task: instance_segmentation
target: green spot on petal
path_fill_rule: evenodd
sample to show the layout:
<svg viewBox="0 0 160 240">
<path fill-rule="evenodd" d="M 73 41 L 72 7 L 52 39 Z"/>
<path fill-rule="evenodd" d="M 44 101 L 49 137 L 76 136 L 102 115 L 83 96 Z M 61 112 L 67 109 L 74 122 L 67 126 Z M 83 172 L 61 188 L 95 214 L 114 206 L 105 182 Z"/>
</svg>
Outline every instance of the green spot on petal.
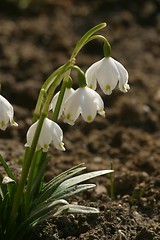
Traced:
<svg viewBox="0 0 160 240">
<path fill-rule="evenodd" d="M 87 118 L 88 122 L 91 122 L 92 120 L 92 119 L 91 115 L 88 115 Z"/>
<path fill-rule="evenodd" d="M 69 112 L 66 116 L 66 120 L 67 118 L 69 120 L 71 116 L 70 117 L 70 113 Z"/>
<path fill-rule="evenodd" d="M 5 122 L 3 120 L 1 123 L 1 127 L 5 127 Z"/>
<path fill-rule="evenodd" d="M 106 85 L 106 91 L 110 91 L 110 85 Z"/>
<path fill-rule="evenodd" d="M 92 89 L 93 89 L 93 85 L 91 83 L 89 87 Z"/>
<path fill-rule="evenodd" d="M 46 144 L 44 144 L 44 149 L 47 149 L 48 147 L 48 145 Z"/>
</svg>

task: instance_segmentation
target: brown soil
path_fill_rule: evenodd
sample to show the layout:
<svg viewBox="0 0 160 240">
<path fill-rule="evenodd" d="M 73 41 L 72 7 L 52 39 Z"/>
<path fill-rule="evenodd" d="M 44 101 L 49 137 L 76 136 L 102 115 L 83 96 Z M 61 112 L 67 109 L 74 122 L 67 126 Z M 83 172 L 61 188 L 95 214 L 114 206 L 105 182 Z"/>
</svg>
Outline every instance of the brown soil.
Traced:
<svg viewBox="0 0 160 240">
<path fill-rule="evenodd" d="M 97 1 L 47 0 L 45 6 L 35 6 L 25 11 L 18 10 L 15 5 L 1 0 L 0 7 L 0 81 L 2 85 L 2 94 L 15 106 L 15 118 L 19 125 L 19 128 L 8 128 L 6 132 L 1 131 L 0 146 L 1 153 L 9 163 L 11 167 L 16 173 L 20 172 L 20 158 L 23 153 L 23 147 L 27 130 L 31 121 L 32 114 L 41 85 L 54 69 L 67 61 L 77 40 L 91 27 L 101 22 L 107 22 L 109 27 L 101 32 L 107 36 L 112 46 L 112 56 L 124 64 L 129 73 L 131 90 L 126 94 L 121 93 L 117 88 L 111 96 L 103 96 L 106 108 L 106 118 L 97 117 L 93 123 L 89 124 L 79 120 L 74 127 L 59 122 L 64 131 L 64 140 L 67 151 L 60 153 L 51 148 L 51 157 L 46 175 L 46 181 L 61 172 L 84 161 L 88 170 L 110 169 L 112 163 L 114 171 L 114 196 L 110 196 L 110 180 L 109 176 L 100 177 L 92 181 L 98 185 L 94 191 L 90 191 L 69 200 L 81 204 L 98 207 L 101 213 L 97 215 L 69 215 L 51 219 L 37 230 L 33 239 L 50 240 L 57 239 L 78 240 L 93 240 L 97 239 L 118 240 L 160 240 L 160 119 L 160 37 L 160 6 L 158 0 L 133 1 L 121 0 Z M 102 57 L 102 45 L 98 42 L 94 42 L 85 47 L 77 59 L 77 64 L 85 70 L 94 62 Z"/>
</svg>

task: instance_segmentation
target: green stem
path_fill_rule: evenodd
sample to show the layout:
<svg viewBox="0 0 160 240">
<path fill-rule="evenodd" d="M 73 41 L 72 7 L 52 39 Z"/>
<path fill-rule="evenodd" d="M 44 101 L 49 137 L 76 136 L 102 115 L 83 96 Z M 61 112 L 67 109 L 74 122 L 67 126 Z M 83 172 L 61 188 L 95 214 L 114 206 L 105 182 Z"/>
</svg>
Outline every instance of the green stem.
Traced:
<svg viewBox="0 0 160 240">
<path fill-rule="evenodd" d="M 44 83 L 41 89 L 38 99 L 34 114 L 33 121 L 34 122 L 35 122 L 40 114 L 40 110 L 42 106 L 42 101 L 41 101 L 44 95 L 43 96 L 44 92 L 43 91 L 47 92 L 50 87 L 54 82 L 57 76 L 58 75 L 64 72 L 69 66 L 74 65 L 75 61 L 75 59 L 77 55 L 81 49 L 89 40 L 94 33 L 105 27 L 106 27 L 106 23 L 101 23 L 96 26 L 92 28 L 86 33 L 84 34 L 80 40 L 79 40 L 74 49 L 70 59 L 67 63 L 60 67 L 51 74 Z"/>
<path fill-rule="evenodd" d="M 22 170 L 21 176 L 17 190 L 14 197 L 12 209 L 11 214 L 11 224 L 13 220 L 14 221 L 15 218 L 20 204 L 21 198 L 22 200 L 21 195 L 22 195 L 24 190 L 24 186 L 25 186 L 28 174 L 31 164 L 34 154 L 36 150 L 37 145 L 39 137 L 43 123 L 44 120 L 46 116 L 46 114 L 41 114 L 37 127 L 32 143 L 31 147 L 26 149 L 24 159 L 24 164 Z"/>
<path fill-rule="evenodd" d="M 43 121 L 47 114 L 50 102 L 52 98 L 54 92 L 57 87 L 57 86 L 62 79 L 63 78 L 63 74 L 61 73 L 56 77 L 54 82 L 51 86 L 48 93 L 46 100 L 44 104 L 38 124 L 37 128 L 39 133 L 38 138 L 36 138 L 36 145 L 34 144 L 35 136 L 34 136 L 33 140 L 29 153 L 30 153 L 28 157 L 24 160 L 29 164 L 26 166 L 25 165 L 23 169 L 26 169 L 27 167 L 27 173 L 23 174 L 23 173 L 21 174 L 25 176 L 24 178 L 26 181 L 28 174 L 29 170 L 30 171 L 28 179 L 26 194 L 26 208 L 27 210 L 29 205 L 30 199 L 30 195 L 32 183 L 35 167 L 36 162 L 37 158 L 36 148 L 38 140 L 43 123 L 41 125 L 41 119 L 43 119 Z M 24 187 L 24 184 L 23 184 L 19 191 L 20 192 L 22 191 L 22 187 Z M 37 131 L 37 129 L 35 134 L 36 136 Z M 32 145 L 34 146 L 36 147 L 32 147 Z M 19 196 L 18 192 L 17 195 Z M 43 117 L 44 115 L 45 117 Z M 40 125 L 39 123 L 40 121 Z M 24 180 L 23 181 L 24 183 Z"/>
<path fill-rule="evenodd" d="M 106 23 L 101 23 L 92 28 L 86 33 L 82 36 L 82 37 L 78 42 L 75 47 L 71 56 L 71 60 L 75 59 L 77 55 L 81 49 L 87 42 L 90 37 L 96 32 L 105 27 L 106 27 Z"/>
<path fill-rule="evenodd" d="M 34 174 L 34 178 L 32 182 L 31 193 L 34 198 L 34 196 L 36 197 L 39 192 L 42 187 L 43 182 L 44 178 L 44 172 L 46 168 L 47 164 L 46 157 L 47 159 L 47 152 L 43 152 L 41 149 L 41 153 L 36 162 L 36 164 Z"/>
<path fill-rule="evenodd" d="M 114 199 L 114 173 L 111 173 L 110 176 L 110 195 L 111 199 Z M 113 169 L 112 162 L 111 161 L 110 168 L 112 171 Z"/>
<path fill-rule="evenodd" d="M 30 169 L 28 179 L 26 190 L 25 195 L 25 199 L 26 197 L 25 201 L 26 213 L 27 213 L 30 201 L 31 195 L 31 189 L 33 180 L 35 167 L 37 158 L 38 158 L 39 152 L 35 152 L 32 160 Z"/>
<path fill-rule="evenodd" d="M 56 104 L 52 117 L 52 119 L 55 123 L 58 118 L 61 106 L 65 92 L 66 88 L 66 84 L 67 85 L 65 81 L 62 82 L 64 83 L 62 83 L 60 91 Z"/>
<path fill-rule="evenodd" d="M 67 85 L 68 80 L 70 76 L 71 69 L 69 69 L 66 73 L 64 77 L 63 82 L 61 86 L 60 92 L 58 97 L 54 111 L 52 116 L 52 120 L 55 122 L 57 121 L 59 114 L 62 103 L 64 96 Z"/>
<path fill-rule="evenodd" d="M 78 75 L 78 80 L 79 86 L 83 88 L 84 87 L 87 85 L 86 80 L 86 78 L 84 72 L 76 65 L 75 65 L 71 68 L 74 69 L 77 71 Z"/>
<path fill-rule="evenodd" d="M 43 107 L 44 102 L 43 101 L 46 94 L 47 96 L 47 92 L 52 85 L 52 84 L 56 84 L 54 82 L 58 81 L 57 80 L 57 76 L 59 76 L 69 67 L 71 63 L 69 62 L 64 65 L 60 67 L 51 74 L 47 79 L 42 86 L 37 102 L 34 112 L 33 120 L 32 121 L 33 123 L 37 120 L 40 115 L 41 111 Z M 57 84 L 58 86 L 58 83 Z"/>
<path fill-rule="evenodd" d="M 68 66 L 68 63 L 65 64 L 61 66 L 52 73 L 47 79 L 42 86 L 42 89 L 45 89 L 45 91 L 49 91 L 48 90 L 56 78 L 58 74 L 59 75 L 62 71 L 63 73 L 64 69 Z"/>
<path fill-rule="evenodd" d="M 34 112 L 33 119 L 32 118 L 32 123 L 36 122 L 38 118 L 40 116 L 41 108 L 42 110 L 42 105 L 44 101 L 44 98 L 46 94 L 46 92 L 44 88 L 41 88 L 37 102 Z"/>
<path fill-rule="evenodd" d="M 93 40 L 98 39 L 102 40 L 104 43 L 103 52 L 104 50 L 104 56 L 106 57 L 110 57 L 111 55 L 111 46 L 107 39 L 103 36 L 101 35 L 93 35 L 95 36 L 91 36 L 86 43 L 88 43 Z"/>
</svg>

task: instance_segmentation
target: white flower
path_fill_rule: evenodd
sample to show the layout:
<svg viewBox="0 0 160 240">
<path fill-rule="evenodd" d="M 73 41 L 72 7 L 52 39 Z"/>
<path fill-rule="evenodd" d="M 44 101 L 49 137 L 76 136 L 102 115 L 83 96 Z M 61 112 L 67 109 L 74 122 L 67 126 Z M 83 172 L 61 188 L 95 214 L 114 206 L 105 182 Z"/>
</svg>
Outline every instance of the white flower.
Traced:
<svg viewBox="0 0 160 240">
<path fill-rule="evenodd" d="M 58 119 L 62 116 L 65 106 L 66 101 L 70 95 L 71 95 L 76 91 L 72 88 L 66 88 L 64 96 L 62 102 L 59 114 Z M 57 92 L 55 96 L 53 98 L 50 104 L 49 110 L 52 110 L 54 113 L 55 108 L 59 95 L 60 92 Z"/>
<path fill-rule="evenodd" d="M 126 69 L 125 69 L 123 65 L 114 59 L 110 57 L 108 58 L 104 58 L 100 60 L 93 64 L 87 69 L 86 74 L 87 85 L 91 88 L 95 90 L 97 86 L 97 82 L 99 83 L 100 87 L 105 94 L 111 94 L 113 89 L 115 88 L 118 82 L 119 82 L 119 89 L 123 92 L 127 92 L 130 88 L 128 82 L 128 73 Z"/>
<path fill-rule="evenodd" d="M 18 125 L 14 120 L 13 118 L 14 112 L 12 105 L 1 95 L 0 96 L 0 128 L 1 130 L 5 130 L 7 128 L 8 124 L 15 125 L 13 126 L 18 126 Z"/>
<path fill-rule="evenodd" d="M 2 184 L 4 184 L 15 183 L 15 181 L 11 178 L 7 176 L 6 175 L 3 179 Z"/>
<path fill-rule="evenodd" d="M 81 114 L 83 118 L 86 122 L 92 122 L 94 119 L 98 111 L 99 114 L 104 116 L 105 115 L 104 108 L 104 104 L 102 99 L 98 93 L 86 86 L 87 87 L 81 87 L 74 92 L 67 100 L 65 104 L 64 115 L 64 122 L 66 122 L 70 124 L 70 125 L 74 125 L 74 123 L 79 116 Z"/>
<path fill-rule="evenodd" d="M 41 147 L 42 148 L 44 152 L 48 151 L 49 145 L 52 141 L 56 149 L 64 151 L 65 150 L 64 145 L 64 144 L 62 141 L 63 137 L 63 133 L 59 125 L 47 118 L 45 118 L 43 124 L 39 138 L 37 148 L 38 151 Z M 33 124 L 29 129 L 27 133 L 27 142 L 25 146 L 31 147 L 32 142 L 38 123 L 39 120 Z"/>
</svg>

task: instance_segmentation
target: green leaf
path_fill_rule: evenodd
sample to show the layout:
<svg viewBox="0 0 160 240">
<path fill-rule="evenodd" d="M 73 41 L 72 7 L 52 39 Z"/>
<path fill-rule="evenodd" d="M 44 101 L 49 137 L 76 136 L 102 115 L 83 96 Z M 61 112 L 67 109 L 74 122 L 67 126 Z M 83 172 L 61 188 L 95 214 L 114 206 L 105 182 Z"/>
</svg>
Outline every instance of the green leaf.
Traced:
<svg viewBox="0 0 160 240">
<path fill-rule="evenodd" d="M 80 185 L 75 185 L 66 189 L 62 191 L 57 194 L 54 194 L 54 192 L 51 198 L 53 199 L 57 199 L 61 198 L 66 199 L 71 196 L 75 195 L 83 191 L 85 191 L 93 188 L 97 186 L 94 184 L 78 184 Z"/>
<path fill-rule="evenodd" d="M 6 225 L 7 225 L 10 213 L 10 202 L 9 193 L 7 193 L 4 197 L 0 205 L 0 219 L 2 227 L 5 229 Z"/>
<path fill-rule="evenodd" d="M 16 179 L 9 167 L 6 162 L 3 158 L 1 154 L 0 155 L 0 161 L 6 172 L 8 176 L 16 182 Z"/>
<path fill-rule="evenodd" d="M 74 176 L 80 172 L 86 169 L 86 168 L 83 163 L 79 165 L 74 167 L 60 174 L 45 185 L 42 189 L 41 193 L 37 198 L 34 203 L 36 206 L 39 203 L 44 201 L 51 197 L 51 196 L 54 192 L 57 187 L 58 186 L 67 179 L 72 178 L 70 177 Z"/>
<path fill-rule="evenodd" d="M 80 172 L 86 168 L 81 164 L 62 173 L 48 183 L 45 187 L 41 195 L 37 197 L 37 199 L 32 206 L 32 210 L 26 220 L 29 223 L 33 226 L 35 226 L 52 215 L 56 216 L 62 213 L 97 213 L 98 211 L 97 209 L 88 207 L 81 206 L 70 204 L 64 199 L 83 191 L 90 189 L 96 186 L 95 184 L 79 184 L 85 181 L 105 174 L 112 173 L 114 170 L 106 170 L 96 171 L 75 176 Z"/>
<path fill-rule="evenodd" d="M 112 170 L 103 170 L 99 171 L 96 171 L 88 173 L 82 174 L 66 180 L 61 183 L 57 188 L 54 193 L 55 194 L 59 193 L 70 187 L 78 184 L 87 180 L 100 176 L 106 174 L 111 173 L 114 171 Z"/>
<path fill-rule="evenodd" d="M 2 200 L 3 200 L 6 193 L 7 192 L 6 188 L 7 187 L 2 184 L 3 178 L 3 177 L 0 173 L 0 196 Z"/>
<path fill-rule="evenodd" d="M 57 216 L 64 213 L 70 213 L 85 214 L 92 214 L 90 213 L 94 214 L 97 213 L 95 214 L 99 213 L 99 210 L 95 208 L 91 207 L 83 206 L 82 205 L 68 204 L 69 205 L 60 206 L 54 215 L 55 216 Z"/>
<path fill-rule="evenodd" d="M 37 221 L 42 218 L 47 219 L 51 214 L 52 211 L 52 214 L 57 211 L 56 210 L 58 205 L 65 205 L 69 203 L 67 201 L 63 199 L 58 199 L 60 200 L 56 200 L 51 202 L 47 202 L 47 201 L 38 206 L 36 209 L 32 210 L 25 222 L 26 223 L 27 221 L 27 223 L 29 222 L 30 224 L 36 221 Z"/>
<path fill-rule="evenodd" d="M 35 195 L 38 194 L 38 193 L 42 187 L 44 175 L 45 170 L 47 165 L 47 161 L 46 160 L 42 158 L 39 164 L 39 171 L 37 171 L 33 184 L 31 189 L 31 193 L 32 195 L 35 194 Z"/>
</svg>

